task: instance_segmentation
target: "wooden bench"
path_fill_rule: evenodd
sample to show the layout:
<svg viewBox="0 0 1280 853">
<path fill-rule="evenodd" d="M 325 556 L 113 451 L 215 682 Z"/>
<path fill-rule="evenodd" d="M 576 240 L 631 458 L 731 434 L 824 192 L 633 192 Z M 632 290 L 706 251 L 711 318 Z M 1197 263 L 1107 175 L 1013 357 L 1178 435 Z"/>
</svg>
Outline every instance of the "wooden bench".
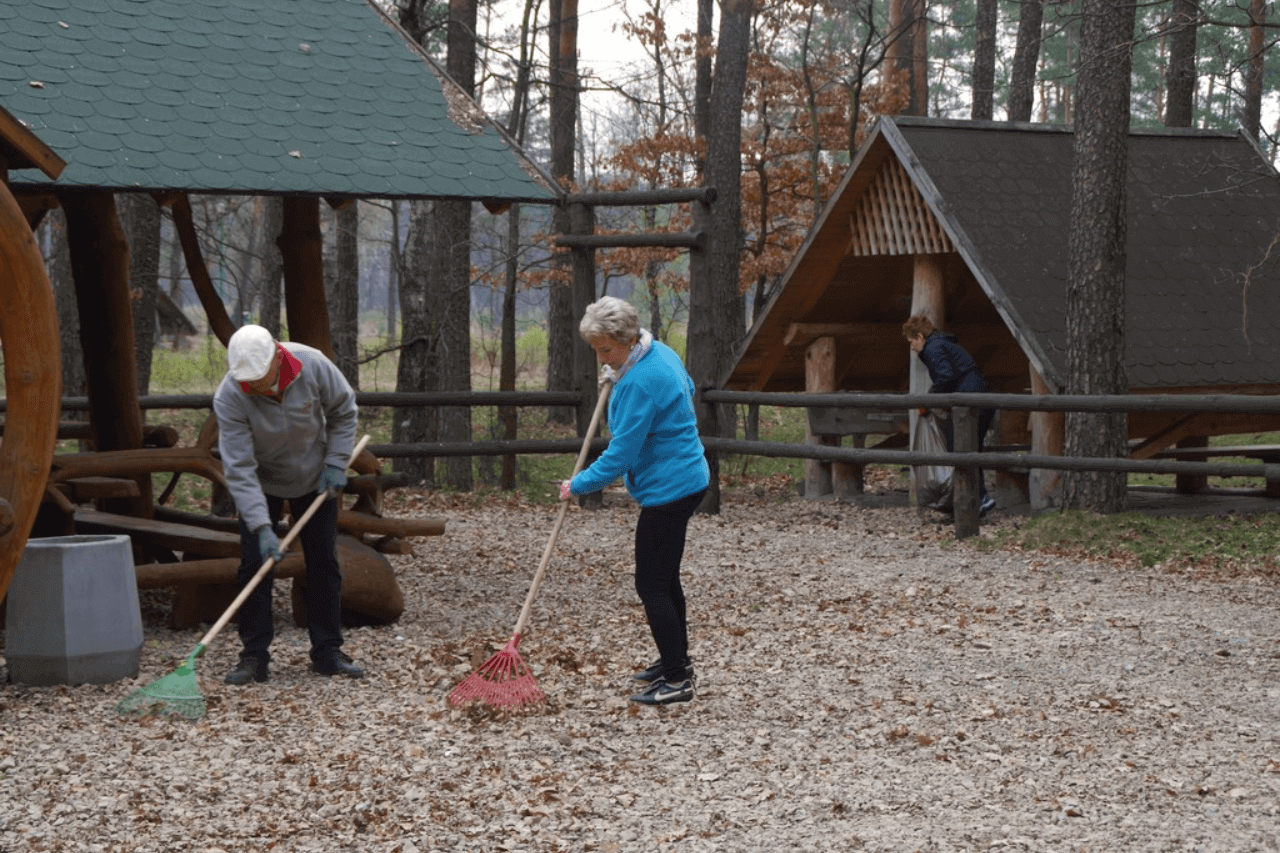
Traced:
<svg viewBox="0 0 1280 853">
<path fill-rule="evenodd" d="M 1265 494 L 1269 497 L 1280 497 L 1280 445 L 1253 445 L 1251 446 L 1219 446 L 1168 448 L 1157 453 L 1151 458 L 1191 461 L 1206 461 L 1211 458 L 1232 457 L 1239 457 L 1259 460 L 1268 466 L 1279 466 L 1274 469 L 1267 468 Z"/>
</svg>

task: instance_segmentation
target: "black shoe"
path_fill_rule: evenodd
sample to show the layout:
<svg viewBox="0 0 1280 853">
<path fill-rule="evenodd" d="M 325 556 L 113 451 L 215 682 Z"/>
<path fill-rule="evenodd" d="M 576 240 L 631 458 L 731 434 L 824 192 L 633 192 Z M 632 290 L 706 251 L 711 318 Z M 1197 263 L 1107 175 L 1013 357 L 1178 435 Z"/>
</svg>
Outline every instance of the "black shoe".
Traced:
<svg viewBox="0 0 1280 853">
<path fill-rule="evenodd" d="M 267 662 L 249 658 L 239 660 L 238 666 L 225 676 L 224 680 L 225 684 L 240 686 L 245 685 L 252 681 L 261 683 L 268 681 L 268 666 Z"/>
<path fill-rule="evenodd" d="M 351 658 L 343 653 L 339 652 L 334 655 L 312 661 L 311 670 L 319 675 L 328 676 L 340 675 L 352 679 L 358 679 L 364 677 L 364 671 L 353 663 Z"/>
<path fill-rule="evenodd" d="M 655 681 L 644 691 L 630 697 L 630 701 L 648 705 L 663 705 L 680 702 L 690 702 L 694 697 L 694 685 L 691 679 L 669 683 L 664 679 L 660 678 Z"/>
<path fill-rule="evenodd" d="M 633 680 L 645 683 L 651 683 L 663 676 L 663 671 L 661 658 L 658 658 L 647 668 L 633 675 Z M 696 677 L 693 665 L 691 659 L 686 659 L 686 664 L 682 678 L 696 682 Z"/>
<path fill-rule="evenodd" d="M 980 503 L 979 514 L 980 518 L 984 517 L 992 510 L 996 508 L 996 504 L 993 498 L 988 495 L 984 495 Z"/>
</svg>

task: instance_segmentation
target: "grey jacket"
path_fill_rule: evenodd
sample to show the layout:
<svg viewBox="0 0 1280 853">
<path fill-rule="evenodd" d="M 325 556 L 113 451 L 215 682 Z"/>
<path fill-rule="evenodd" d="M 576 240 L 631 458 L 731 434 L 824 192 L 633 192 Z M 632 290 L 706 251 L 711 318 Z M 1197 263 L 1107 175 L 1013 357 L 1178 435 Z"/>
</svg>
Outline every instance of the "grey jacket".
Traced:
<svg viewBox="0 0 1280 853">
<path fill-rule="evenodd" d="M 290 499 L 316 491 L 327 464 L 346 469 L 357 431 L 357 407 L 353 390 L 337 367 L 317 349 L 293 341 L 280 344 L 301 363 L 300 372 L 284 390 L 280 403 L 270 397 L 246 394 L 230 375 L 225 375 L 213 397 L 213 409 L 219 425 L 219 446 L 224 472 L 239 515 L 252 531 L 270 522 L 264 494 Z"/>
</svg>

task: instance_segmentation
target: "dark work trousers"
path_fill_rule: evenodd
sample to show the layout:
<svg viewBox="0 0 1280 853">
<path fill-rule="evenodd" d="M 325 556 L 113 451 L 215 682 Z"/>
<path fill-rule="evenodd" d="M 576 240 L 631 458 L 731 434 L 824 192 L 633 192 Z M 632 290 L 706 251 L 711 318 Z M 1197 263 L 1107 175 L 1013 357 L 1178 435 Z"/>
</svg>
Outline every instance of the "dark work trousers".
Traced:
<svg viewBox="0 0 1280 853">
<path fill-rule="evenodd" d="M 342 579 L 336 548 L 338 500 L 332 497 L 323 503 L 299 534 L 294 543 L 301 542 L 306 563 L 306 605 L 312 660 L 323 660 L 337 653 L 341 646 L 341 597 Z M 272 590 L 275 571 L 274 567 L 244 602 L 239 612 L 239 633 L 243 646 L 241 658 L 269 662 L 274 630 L 272 611 Z M 241 588 L 257 573 L 265 559 L 260 553 L 257 534 L 240 521 L 242 559 L 236 575 Z M 295 518 L 302 515 L 315 499 L 318 491 L 288 500 Z M 285 499 L 266 495 L 266 501 L 273 528 L 279 523 Z"/>
<path fill-rule="evenodd" d="M 978 436 L 978 452 L 984 450 L 985 436 L 990 427 L 996 410 L 989 408 L 983 408 L 978 410 L 977 432 Z M 948 417 L 943 422 L 943 428 L 948 452 L 954 451 L 953 422 L 952 418 Z M 983 471 L 978 469 L 979 499 L 980 501 L 986 497 L 987 493 Z"/>
<path fill-rule="evenodd" d="M 680 568 L 685 546 L 688 522 L 705 494 L 706 489 L 664 505 L 642 508 L 635 529 L 635 588 L 644 606 L 650 629 L 661 656 L 664 677 L 673 682 L 681 682 L 688 659 L 688 643 L 686 603 L 680 579 Z"/>
</svg>

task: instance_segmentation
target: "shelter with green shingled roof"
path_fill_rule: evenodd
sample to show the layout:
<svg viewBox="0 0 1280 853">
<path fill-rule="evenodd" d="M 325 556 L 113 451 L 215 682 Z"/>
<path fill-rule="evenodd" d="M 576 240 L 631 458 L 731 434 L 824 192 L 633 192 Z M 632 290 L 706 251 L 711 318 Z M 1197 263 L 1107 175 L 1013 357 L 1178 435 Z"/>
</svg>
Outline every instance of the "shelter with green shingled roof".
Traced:
<svg viewBox="0 0 1280 853">
<path fill-rule="evenodd" d="M 67 163 L 57 180 L 23 162 L 10 162 L 11 192 L 32 229 L 55 206 L 65 213 L 67 238 L 86 362 L 85 367 L 95 465 L 134 460 L 130 483 L 117 474 L 95 487 L 111 490 L 110 507 L 124 521 L 149 522 L 163 510 L 152 501 L 150 475 L 135 468 L 145 441 L 137 390 L 127 241 L 116 210 L 115 195 L 142 192 L 171 208 L 190 274 L 214 332 L 225 344 L 233 329 L 200 255 L 188 198 L 191 193 L 282 197 L 284 222 L 279 236 L 289 337 L 332 353 L 325 296 L 319 204 L 342 207 L 360 198 L 472 200 L 496 212 L 515 202 L 556 205 L 563 195 L 556 185 L 373 0 L 219 0 L 210 4 L 178 0 L 0 0 L 0 103 L 23 130 L 37 135 Z M 65 494 L 52 486 L 46 493 L 69 519 L 76 513 Z M 366 453 L 354 467 L 359 474 L 377 474 L 380 464 Z M 378 525 L 375 511 L 347 524 Z M 206 559 L 208 572 L 223 572 L 224 564 Z M 174 466 L 191 465 L 168 449 Z M 47 343 L 57 355 L 56 333 Z"/>
</svg>

